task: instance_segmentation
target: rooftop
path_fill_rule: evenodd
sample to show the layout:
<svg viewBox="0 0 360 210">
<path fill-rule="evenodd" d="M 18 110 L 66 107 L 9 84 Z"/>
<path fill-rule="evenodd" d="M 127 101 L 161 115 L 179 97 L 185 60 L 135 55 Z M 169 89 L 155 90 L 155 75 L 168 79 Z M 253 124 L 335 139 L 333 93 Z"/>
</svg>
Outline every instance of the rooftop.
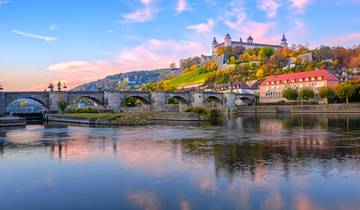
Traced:
<svg viewBox="0 0 360 210">
<path fill-rule="evenodd" d="M 273 82 L 277 84 L 284 84 L 289 82 L 296 83 L 302 82 L 307 79 L 312 81 L 317 80 L 335 81 L 339 81 L 339 79 L 333 74 L 327 70 L 313 70 L 315 71 L 303 72 L 288 74 L 284 74 L 280 75 L 270 76 L 264 81 L 263 81 L 261 85 L 268 85 Z"/>
</svg>

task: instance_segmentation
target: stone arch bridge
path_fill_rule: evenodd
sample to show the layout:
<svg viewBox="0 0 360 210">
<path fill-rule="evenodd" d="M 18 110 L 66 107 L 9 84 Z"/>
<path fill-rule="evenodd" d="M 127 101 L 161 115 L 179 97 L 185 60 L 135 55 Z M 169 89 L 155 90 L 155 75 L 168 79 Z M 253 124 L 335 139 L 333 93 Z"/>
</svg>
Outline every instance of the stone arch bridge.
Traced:
<svg viewBox="0 0 360 210">
<path fill-rule="evenodd" d="M 58 112 L 58 102 L 63 101 L 69 103 L 73 101 L 77 101 L 82 98 L 86 98 L 91 100 L 98 104 L 103 106 L 108 110 L 112 110 L 116 112 L 122 111 L 121 104 L 122 101 L 130 97 L 135 97 L 142 101 L 143 104 L 149 105 L 151 111 L 167 111 L 167 107 L 169 99 L 174 98 L 178 99 L 183 104 L 190 106 L 195 106 L 206 107 L 208 102 L 212 101 L 218 104 L 218 107 L 223 109 L 234 108 L 241 102 L 242 105 L 250 105 L 255 102 L 255 98 L 253 95 L 234 93 L 206 92 L 151 92 L 129 91 L 69 91 L 67 92 L 62 91 L 58 92 L 0 92 L 0 114 L 4 114 L 6 112 L 6 108 L 13 102 L 19 99 L 31 99 L 36 101 L 43 105 L 48 112 Z"/>
</svg>

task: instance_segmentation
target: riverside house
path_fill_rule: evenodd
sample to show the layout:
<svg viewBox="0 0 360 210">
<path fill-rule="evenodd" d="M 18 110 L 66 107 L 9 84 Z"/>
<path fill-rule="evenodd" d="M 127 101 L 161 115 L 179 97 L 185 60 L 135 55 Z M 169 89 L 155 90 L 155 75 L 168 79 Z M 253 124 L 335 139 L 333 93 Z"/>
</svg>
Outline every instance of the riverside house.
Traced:
<svg viewBox="0 0 360 210">
<path fill-rule="evenodd" d="M 339 79 L 335 75 L 330 72 L 326 70 L 314 70 L 314 71 L 294 73 L 290 74 L 284 74 L 280 75 L 270 76 L 264 81 L 260 84 L 260 103 L 270 103 L 282 101 L 287 101 L 283 96 L 282 92 L 285 88 L 290 87 L 294 88 L 298 90 L 304 87 L 308 87 L 312 89 L 316 97 L 320 88 L 325 86 L 334 88 L 339 84 Z"/>
</svg>

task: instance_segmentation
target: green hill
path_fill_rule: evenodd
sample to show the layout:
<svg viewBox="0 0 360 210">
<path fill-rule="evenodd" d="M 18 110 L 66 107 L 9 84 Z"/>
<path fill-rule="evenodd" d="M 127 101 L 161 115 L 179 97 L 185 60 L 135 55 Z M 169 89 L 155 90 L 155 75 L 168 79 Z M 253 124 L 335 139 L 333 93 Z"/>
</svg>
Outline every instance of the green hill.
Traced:
<svg viewBox="0 0 360 210">
<path fill-rule="evenodd" d="M 186 72 L 174 78 L 167 80 L 163 81 L 166 83 L 170 86 L 177 87 L 181 87 L 186 85 L 201 84 L 202 84 L 208 79 L 211 72 L 207 72 L 205 71 L 201 68 L 198 68 L 192 71 Z"/>
</svg>

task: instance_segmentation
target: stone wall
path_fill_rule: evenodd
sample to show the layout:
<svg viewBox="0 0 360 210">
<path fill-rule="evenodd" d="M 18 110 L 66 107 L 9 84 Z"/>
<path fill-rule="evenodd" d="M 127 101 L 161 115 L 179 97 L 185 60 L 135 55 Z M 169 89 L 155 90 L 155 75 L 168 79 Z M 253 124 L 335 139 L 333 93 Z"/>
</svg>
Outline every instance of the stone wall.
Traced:
<svg viewBox="0 0 360 210">
<path fill-rule="evenodd" d="M 271 106 L 247 106 L 237 107 L 237 111 L 236 112 L 240 114 L 243 113 L 360 113 L 360 104 L 329 104 L 327 105 L 293 105 Z"/>
<path fill-rule="evenodd" d="M 0 116 L 4 115 L 5 113 L 5 107 L 6 109 L 5 104 L 5 94 L 4 92 L 0 92 Z"/>
</svg>

